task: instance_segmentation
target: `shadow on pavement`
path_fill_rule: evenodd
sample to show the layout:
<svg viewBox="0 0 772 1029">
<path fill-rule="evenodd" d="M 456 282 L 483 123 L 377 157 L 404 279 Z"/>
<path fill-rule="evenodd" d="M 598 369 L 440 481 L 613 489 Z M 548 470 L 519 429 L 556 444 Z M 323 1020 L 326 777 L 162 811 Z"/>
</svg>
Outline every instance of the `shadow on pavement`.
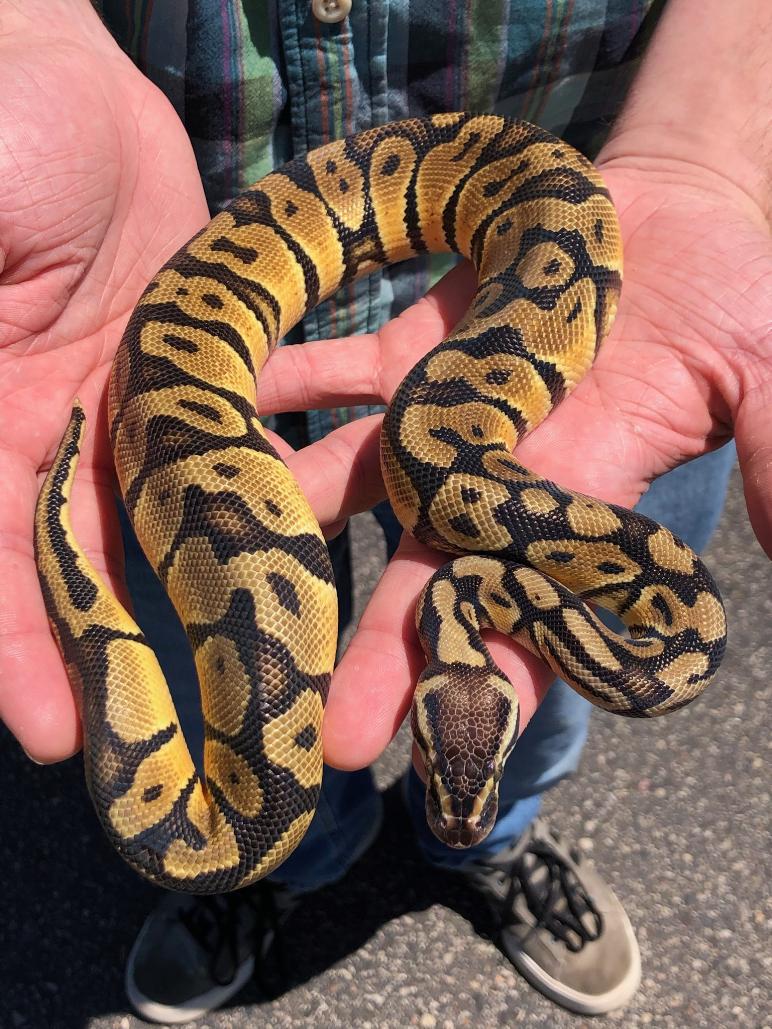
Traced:
<svg viewBox="0 0 772 1029">
<path fill-rule="evenodd" d="M 25 1027 L 86 1027 L 95 1016 L 128 1012 L 123 986 L 123 970 L 130 947 L 158 892 L 127 869 L 103 838 L 83 783 L 81 758 L 46 768 L 34 766 L 27 760 L 5 730 L 0 749 L 0 777 L 9 787 L 10 799 L 2 816 L 2 865 L 7 875 L 2 918 L 7 942 L 0 979 L 4 1013 L 0 1022 L 18 1029 Z M 258 1005 L 314 978 L 361 947 L 388 920 L 441 903 L 469 919 L 480 934 L 490 935 L 494 929 L 484 912 L 476 911 L 454 877 L 429 868 L 417 853 L 397 785 L 386 791 L 384 827 L 374 846 L 340 883 L 309 896 L 283 927 L 280 948 L 267 963 L 263 980 L 266 993 L 253 981 L 233 1000 L 234 1005 Z"/>
</svg>

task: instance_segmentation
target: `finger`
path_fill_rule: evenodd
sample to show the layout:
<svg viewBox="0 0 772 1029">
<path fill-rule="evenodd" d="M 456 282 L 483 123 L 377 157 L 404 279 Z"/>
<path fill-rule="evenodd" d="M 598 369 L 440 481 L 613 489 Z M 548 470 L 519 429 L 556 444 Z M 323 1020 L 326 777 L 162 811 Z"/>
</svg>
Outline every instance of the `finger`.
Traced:
<svg viewBox="0 0 772 1029">
<path fill-rule="evenodd" d="M 299 346 L 282 346 L 274 351 L 260 373 L 257 391 L 257 408 L 262 416 L 289 411 L 302 411 L 371 403 L 382 403 L 377 380 L 379 340 L 377 334 L 366 334 L 337 339 L 309 342 Z"/>
<path fill-rule="evenodd" d="M 426 663 L 415 629 L 415 604 L 429 576 L 448 559 L 427 550 L 405 535 L 396 554 L 387 567 L 366 608 L 356 632 L 334 675 L 324 721 L 325 760 L 334 767 L 351 770 L 367 766 L 375 760 L 393 738 L 409 709 L 418 676 Z M 493 658 L 517 690 L 521 708 L 521 732 L 528 723 L 554 676 L 531 654 L 504 637 L 485 634 Z"/>
<path fill-rule="evenodd" d="M 282 347 L 275 350 L 261 372 L 258 383 L 258 410 L 264 415 L 287 411 L 300 411 L 361 404 L 388 402 L 396 385 L 412 366 L 451 331 L 468 308 L 476 280 L 472 268 L 465 263 L 451 270 L 419 301 L 375 333 Z"/>
<path fill-rule="evenodd" d="M 735 423 L 737 451 L 749 515 L 755 534 L 768 556 L 772 559 L 772 441 L 769 430 L 769 413 L 772 408 L 772 382 L 761 380 L 756 387 L 746 392 L 741 403 Z"/>
<path fill-rule="evenodd" d="M 380 429 L 383 415 L 373 415 L 343 425 L 318 441 L 298 451 L 287 454 L 285 460 L 323 528 L 345 520 L 353 514 L 370 509 L 386 496 L 380 468 Z"/>
</svg>

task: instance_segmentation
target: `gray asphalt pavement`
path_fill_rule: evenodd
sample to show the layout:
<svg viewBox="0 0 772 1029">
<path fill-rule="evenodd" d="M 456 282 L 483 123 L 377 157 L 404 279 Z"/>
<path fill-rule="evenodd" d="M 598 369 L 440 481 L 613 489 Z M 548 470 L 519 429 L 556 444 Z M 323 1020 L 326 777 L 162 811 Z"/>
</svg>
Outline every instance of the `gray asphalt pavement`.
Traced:
<svg viewBox="0 0 772 1029">
<path fill-rule="evenodd" d="M 772 660 L 772 572 L 747 523 L 738 478 L 708 560 L 722 588 L 730 619 L 729 650 L 719 679 L 696 705 L 667 718 L 644 724 L 597 713 L 579 777 L 556 788 L 546 799 L 546 812 L 555 827 L 582 844 L 622 898 L 639 935 L 644 967 L 643 984 L 631 1008 L 592 1023 L 665 1029 L 771 1026 L 770 879 L 769 775 L 764 766 L 771 738 L 769 671 Z M 385 790 L 386 820 L 378 842 L 341 883 L 307 899 L 285 928 L 284 947 L 289 980 L 283 993 L 267 1002 L 253 983 L 228 1007 L 196 1024 L 207 1029 L 296 1026 L 451 1029 L 467 1026 L 580 1027 L 591 1022 L 558 1009 L 519 979 L 488 937 L 493 927 L 455 882 L 423 865 L 413 846 L 395 784 L 408 762 L 409 746 L 403 731 L 376 768 L 379 786 Z M 128 949 L 158 894 L 127 870 L 102 839 L 84 788 L 79 758 L 51 769 L 31 765 L 6 734 L 0 747 L 0 778 L 4 786 L 0 842 L 5 881 L 0 928 L 4 952 L 0 970 L 0 1027 L 133 1029 L 144 1024 L 129 1014 L 121 983 Z M 363 515 L 355 524 L 359 608 L 381 568 L 382 555 L 372 518 Z"/>
</svg>

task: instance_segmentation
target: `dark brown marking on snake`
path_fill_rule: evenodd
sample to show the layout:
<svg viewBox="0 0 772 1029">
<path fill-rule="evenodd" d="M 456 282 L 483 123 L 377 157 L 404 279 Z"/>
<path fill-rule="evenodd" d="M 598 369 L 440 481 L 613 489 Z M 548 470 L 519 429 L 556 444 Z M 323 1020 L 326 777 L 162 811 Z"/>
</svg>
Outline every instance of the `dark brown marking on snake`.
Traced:
<svg viewBox="0 0 772 1029">
<path fill-rule="evenodd" d="M 462 163 L 466 158 L 471 149 L 480 141 L 481 135 L 478 131 L 471 131 L 468 135 L 461 149 L 458 154 L 454 155 L 450 160 L 454 163 Z"/>
<path fill-rule="evenodd" d="M 80 451 L 79 442 L 85 420 L 84 410 L 78 407 L 73 410 L 67 432 L 70 437 L 54 472 L 46 505 L 47 538 L 60 570 L 60 574 L 70 601 L 77 610 L 84 612 L 92 608 L 97 599 L 98 591 L 96 586 L 80 567 L 78 555 L 70 542 L 62 522 L 62 510 L 67 502 L 64 496 L 64 486 L 69 476 L 70 470 Z"/>
<path fill-rule="evenodd" d="M 222 300 L 218 295 L 210 293 L 206 293 L 201 295 L 202 302 L 206 303 L 210 308 L 218 310 L 223 308 L 224 305 Z"/>
<path fill-rule="evenodd" d="M 163 791 L 163 784 L 157 784 L 150 787 L 146 787 L 143 791 L 142 796 L 142 802 L 149 803 L 159 798 Z"/>
<path fill-rule="evenodd" d="M 665 622 L 665 624 L 669 626 L 673 624 L 673 615 L 670 606 L 662 595 L 656 592 L 651 599 L 651 604 L 662 616 Z"/>
<path fill-rule="evenodd" d="M 604 238 L 604 225 L 602 219 L 598 218 L 595 222 L 593 230 L 595 238 L 597 242 L 602 243 Z"/>
<path fill-rule="evenodd" d="M 237 477 L 240 473 L 240 469 L 234 465 L 222 462 L 218 462 L 212 466 L 215 472 L 222 477 L 229 480 Z"/>
<path fill-rule="evenodd" d="M 462 487 L 461 492 L 462 500 L 466 503 L 475 503 L 479 501 L 482 495 L 480 491 L 474 487 Z"/>
<path fill-rule="evenodd" d="M 289 579 L 277 572 L 271 572 L 266 575 L 266 579 L 273 591 L 280 605 L 298 618 L 301 613 L 301 607 L 300 600 L 294 585 Z"/>
<path fill-rule="evenodd" d="M 240 275 L 225 263 L 207 261 L 188 254 L 184 265 L 179 266 L 180 274 L 214 278 L 252 313 L 262 328 L 270 349 L 275 344 L 281 316 L 280 306 L 273 293 L 253 278 Z M 199 326 L 217 338 L 222 338 L 238 352 L 244 361 L 253 370 L 251 350 L 239 331 L 230 323 L 217 320 L 202 320 Z M 188 320 L 179 319 L 179 324 L 189 324 Z"/>
<path fill-rule="evenodd" d="M 478 528 L 465 512 L 448 520 L 448 525 L 452 530 L 473 539 L 480 538 L 480 532 Z"/>
<path fill-rule="evenodd" d="M 187 806 L 190 797 L 199 782 L 198 776 L 194 773 L 181 791 L 168 814 L 156 824 L 129 839 L 110 834 L 114 843 L 124 858 L 150 878 L 161 885 L 178 883 L 177 879 L 164 873 L 164 855 L 174 839 L 181 839 L 194 850 L 202 850 L 206 844 L 206 836 L 188 819 Z M 215 874 L 222 879 L 229 870 L 222 869 Z"/>
<path fill-rule="evenodd" d="M 401 163 L 401 159 L 398 153 L 393 153 L 386 158 L 380 170 L 381 175 L 388 177 L 392 176 L 398 169 Z"/>
<path fill-rule="evenodd" d="M 264 499 L 264 505 L 268 511 L 276 517 L 280 517 L 283 513 L 282 508 L 269 498 Z"/>
<path fill-rule="evenodd" d="M 562 564 L 567 564 L 574 560 L 576 554 L 566 551 L 555 550 L 545 555 L 546 560 Z"/>
<path fill-rule="evenodd" d="M 568 315 L 566 319 L 566 323 L 569 324 L 575 320 L 582 311 L 582 303 L 581 299 L 577 299 Z"/>
<path fill-rule="evenodd" d="M 485 375 L 486 382 L 492 385 L 503 385 L 507 383 L 511 376 L 510 370 L 502 368 L 500 369 L 492 369 Z"/>
<path fill-rule="evenodd" d="M 231 325 L 223 322 L 197 318 L 184 312 L 175 302 L 166 302 L 154 304 L 143 305 L 135 310 L 126 331 L 133 374 L 136 370 L 135 365 L 147 365 L 152 356 L 142 351 L 140 340 L 144 327 L 154 322 L 201 331 L 223 342 L 235 352 L 253 376 L 255 371 L 250 350 L 238 331 Z M 253 298 L 239 291 L 239 279 L 222 265 L 213 266 L 204 262 L 192 262 L 189 257 L 184 269 L 190 273 L 219 279 L 245 304 L 261 323 L 270 339 L 270 334 L 266 320 L 261 308 L 254 304 Z M 134 382 L 126 383 L 126 388 L 133 395 L 148 391 Z M 175 369 L 180 373 L 179 367 L 175 365 Z"/>
<path fill-rule="evenodd" d="M 301 671 L 290 649 L 268 629 L 261 625 L 252 592 L 244 587 L 232 590 L 228 609 L 222 617 L 211 623 L 188 623 L 185 628 L 194 653 L 212 637 L 221 637 L 232 644 L 244 673 L 252 687 L 239 733 L 234 737 L 227 736 L 210 723 L 206 725 L 207 738 L 221 741 L 244 755 L 253 754 L 253 768 L 258 771 L 265 755 L 253 745 L 256 739 L 260 739 L 266 722 L 291 708 L 298 695 L 309 689 L 326 699 L 330 678 L 329 674 L 315 675 Z"/>
<path fill-rule="evenodd" d="M 310 751 L 317 742 L 318 735 L 315 726 L 308 724 L 295 735 L 294 740 L 295 744 L 303 750 Z"/>
<path fill-rule="evenodd" d="M 552 138 L 546 131 L 531 125 L 522 134 L 518 133 L 514 141 L 507 140 L 508 134 L 506 128 L 496 134 L 486 143 L 472 168 L 459 181 L 442 214 L 442 222 L 445 238 L 450 248 L 460 253 L 456 234 L 456 217 L 461 196 L 471 177 L 480 169 L 502 158 L 515 156 L 535 143 L 548 141 Z M 486 232 L 489 223 L 495 220 L 510 206 L 516 206 L 506 201 L 479 224 L 477 233 L 483 225 Z M 521 173 L 529 168 L 530 163 L 527 158 L 523 158 L 517 171 Z M 475 248 L 473 238 L 471 252 L 473 261 L 477 261 L 478 252 Z"/>
<path fill-rule="evenodd" d="M 198 426 L 171 415 L 157 415 L 149 419 L 146 428 L 147 443 L 141 468 L 125 490 L 124 501 L 129 514 L 133 511 L 146 482 L 154 472 L 192 456 L 214 455 L 235 445 L 278 458 L 271 444 L 251 425 L 247 424 L 243 435 L 236 437 L 211 433 Z"/>
<path fill-rule="evenodd" d="M 626 570 L 624 566 L 612 561 L 603 561 L 597 564 L 598 570 L 607 575 L 615 575 L 623 573 Z"/>
<path fill-rule="evenodd" d="M 241 246 L 226 236 L 221 236 L 212 243 L 210 249 L 216 253 L 218 252 L 227 253 L 236 258 L 246 265 L 254 264 L 257 260 L 259 255 L 256 248 Z"/>
<path fill-rule="evenodd" d="M 318 304 L 320 284 L 318 269 L 314 261 L 306 251 L 273 214 L 272 200 L 268 193 L 260 189 L 252 189 L 238 197 L 231 207 L 230 212 L 237 225 L 258 224 L 268 226 L 288 248 L 295 258 L 303 273 L 306 296 L 304 305 L 308 311 L 312 309 Z M 310 175 L 310 169 L 302 162 L 294 161 L 277 171 L 304 189 L 308 185 L 307 191 L 318 198 L 322 199 L 314 182 L 307 183 L 297 182 L 292 173 L 292 169 L 304 168 Z M 280 312 L 278 303 L 269 291 L 260 286 L 261 294 L 271 298 L 278 327 Z M 269 336 L 272 345 L 276 342 L 275 333 Z M 285 211 L 292 201 L 288 201 Z M 305 178 L 302 174 L 300 180 Z"/>
<path fill-rule="evenodd" d="M 492 180 L 486 183 L 483 189 L 483 195 L 487 198 L 492 198 L 498 195 L 508 183 L 518 176 L 519 170 L 516 168 L 510 171 L 507 175 L 500 179 L 496 180 Z"/>
<path fill-rule="evenodd" d="M 197 343 L 184 337 L 169 333 L 163 335 L 163 342 L 178 351 L 192 354 L 199 352 L 199 347 Z"/>
<path fill-rule="evenodd" d="M 185 398 L 183 398 L 177 401 L 177 406 L 195 413 L 208 420 L 219 424 L 222 423 L 222 414 L 218 409 L 210 405 Z"/>
</svg>

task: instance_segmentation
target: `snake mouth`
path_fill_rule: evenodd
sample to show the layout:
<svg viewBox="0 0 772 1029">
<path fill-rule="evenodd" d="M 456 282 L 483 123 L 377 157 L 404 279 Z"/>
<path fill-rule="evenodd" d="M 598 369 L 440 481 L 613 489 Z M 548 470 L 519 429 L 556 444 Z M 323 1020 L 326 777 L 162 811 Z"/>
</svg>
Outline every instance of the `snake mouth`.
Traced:
<svg viewBox="0 0 772 1029">
<path fill-rule="evenodd" d="M 446 814 L 439 803 L 434 787 L 428 783 L 426 797 L 426 816 L 428 825 L 433 833 L 441 842 L 454 849 L 464 849 L 474 846 L 486 838 L 495 823 L 498 807 L 497 791 L 495 787 L 489 790 L 481 801 L 480 795 L 470 798 L 465 802 L 460 802 L 455 798 L 449 798 L 451 805 L 458 813 Z"/>
</svg>

